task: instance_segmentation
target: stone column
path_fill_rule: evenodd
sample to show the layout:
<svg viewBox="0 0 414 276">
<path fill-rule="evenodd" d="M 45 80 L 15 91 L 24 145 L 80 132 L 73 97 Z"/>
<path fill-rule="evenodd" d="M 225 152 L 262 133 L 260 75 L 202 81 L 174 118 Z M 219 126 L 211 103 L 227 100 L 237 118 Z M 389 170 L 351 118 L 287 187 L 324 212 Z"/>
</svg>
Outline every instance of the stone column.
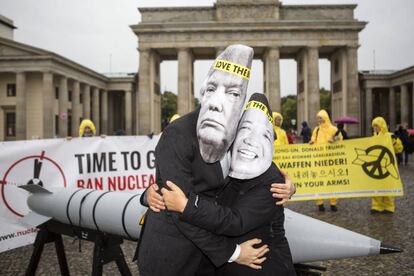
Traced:
<svg viewBox="0 0 414 276">
<path fill-rule="evenodd" d="M 23 140 L 27 139 L 26 134 L 27 136 L 26 128 L 27 130 L 26 123 L 26 73 L 24 72 L 18 72 L 16 75 L 16 139 L 19 140 Z"/>
<path fill-rule="evenodd" d="M 43 75 L 43 94 L 42 92 L 43 104 L 42 110 L 43 114 L 43 139 L 52 138 L 54 137 L 54 123 L 53 125 L 54 117 L 54 103 L 55 99 L 53 77 L 53 73 L 49 72 L 44 72 Z"/>
<path fill-rule="evenodd" d="M 96 128 L 96 135 L 97 135 L 102 132 L 100 132 L 100 111 L 99 92 L 99 88 L 95 87 L 93 87 L 92 90 L 92 98 L 93 96 L 92 103 L 92 120 Z"/>
<path fill-rule="evenodd" d="M 60 80 L 59 88 L 58 109 L 58 133 L 59 137 L 67 137 L 68 135 L 68 95 L 67 78 L 61 75 Z"/>
<path fill-rule="evenodd" d="M 107 90 L 102 90 L 101 99 L 101 127 L 100 125 L 101 130 L 101 134 L 103 134 L 107 135 L 108 133 L 108 94 Z"/>
<path fill-rule="evenodd" d="M 371 124 L 373 119 L 373 104 L 372 99 L 373 101 L 372 92 L 372 88 L 367 88 L 365 89 L 365 93 L 366 101 L 365 99 L 366 105 L 366 116 L 365 114 L 366 126 L 366 135 L 369 136 L 372 134 L 371 128 Z"/>
<path fill-rule="evenodd" d="M 281 112 L 281 106 L 280 83 L 279 48 L 269 48 L 265 56 L 265 79 L 266 77 L 265 83 L 266 87 L 265 88 L 265 93 L 268 97 L 270 106 L 272 110 L 277 112 Z"/>
<path fill-rule="evenodd" d="M 151 74 L 150 73 L 151 79 L 151 86 L 152 104 L 152 108 L 151 133 L 159 134 L 161 131 L 161 101 L 160 78 L 160 63 L 161 61 L 159 56 L 156 51 L 152 51 L 151 56 L 150 62 Z M 188 95 L 191 97 L 192 94 Z M 192 81 L 192 75 L 191 78 Z"/>
<path fill-rule="evenodd" d="M 297 122 L 298 120 L 297 126 L 297 130 L 300 131 L 302 121 L 309 123 L 308 111 L 308 107 L 307 100 L 308 102 L 307 75 L 308 68 L 307 61 L 307 52 L 304 48 L 296 55 L 297 69 Z M 312 128 L 314 126 L 308 125 Z"/>
<path fill-rule="evenodd" d="M 408 123 L 409 104 L 408 101 L 409 101 L 407 85 L 403 84 L 404 85 L 401 85 L 401 123 Z"/>
<path fill-rule="evenodd" d="M 412 123 L 411 128 L 414 128 L 414 81 L 412 81 L 412 104 L 411 102 L 412 110 L 411 108 L 412 112 Z"/>
<path fill-rule="evenodd" d="M 348 108 L 347 110 L 348 89 L 347 84 L 348 86 L 347 79 L 347 53 L 344 48 L 341 51 L 341 73 L 342 95 L 342 112 L 341 116 L 347 116 Z"/>
<path fill-rule="evenodd" d="M 347 115 L 357 118 L 361 120 L 359 104 L 360 102 L 359 94 L 358 73 L 357 46 L 351 46 L 347 48 L 347 110 Z M 360 125 L 348 125 L 348 132 L 350 136 L 355 136 L 361 134 Z"/>
<path fill-rule="evenodd" d="M 137 102 L 138 93 L 136 90 L 137 87 L 133 87 L 135 88 L 132 88 L 131 100 L 132 104 L 132 110 L 131 114 L 132 118 L 132 127 L 131 134 L 137 135 L 138 131 L 138 129 L 136 129 L 137 125 L 138 125 L 137 120 L 138 107 Z"/>
<path fill-rule="evenodd" d="M 79 81 L 75 80 L 74 80 L 73 84 L 72 101 L 72 113 L 71 128 L 71 132 L 73 137 L 77 137 L 79 134 L 79 128 L 81 115 L 80 104 L 80 85 Z"/>
<path fill-rule="evenodd" d="M 330 59 L 331 65 L 331 119 L 333 120 L 339 117 L 343 116 L 347 116 L 347 68 L 346 49 L 340 48 L 332 55 Z"/>
<path fill-rule="evenodd" d="M 308 103 L 304 103 L 308 105 L 308 119 L 311 126 L 314 127 L 317 125 L 316 120 L 316 116 L 320 109 L 320 105 L 319 82 L 319 55 L 318 48 L 314 47 L 309 47 L 307 53 L 308 51 L 308 68 L 307 72 L 308 86 Z"/>
<path fill-rule="evenodd" d="M 139 79 L 138 88 L 139 96 L 138 98 L 139 104 L 138 118 L 139 122 L 139 134 L 159 133 L 161 130 L 161 122 L 160 89 L 159 84 L 160 76 L 159 78 L 160 59 L 156 51 L 151 50 L 141 50 L 140 58 Z"/>
<path fill-rule="evenodd" d="M 193 89 L 192 85 L 193 71 L 193 60 L 191 50 L 188 48 L 178 49 L 178 102 L 177 106 L 178 106 L 177 111 L 179 115 L 183 115 L 191 111 L 193 106 L 192 101 Z"/>
<path fill-rule="evenodd" d="M 396 127 L 396 119 L 395 100 L 395 89 L 394 87 L 390 87 L 389 90 L 388 106 L 389 116 L 389 122 L 390 130 L 394 130 Z"/>
<path fill-rule="evenodd" d="M 91 103 L 90 86 L 87 84 L 85 84 L 83 88 L 82 95 L 83 114 L 83 119 L 91 119 Z"/>
<path fill-rule="evenodd" d="M 126 135 L 131 135 L 132 133 L 132 93 L 130 90 L 126 90 L 128 91 L 125 91 L 125 131 Z"/>
<path fill-rule="evenodd" d="M 150 81 L 150 52 L 149 48 L 144 50 L 140 50 L 139 61 L 139 67 L 138 74 L 139 78 L 138 82 L 137 97 L 136 96 L 138 110 L 136 112 L 136 125 L 137 135 L 142 134 L 146 134 L 150 133 L 151 129 L 151 92 L 150 85 L 152 84 Z"/>
</svg>

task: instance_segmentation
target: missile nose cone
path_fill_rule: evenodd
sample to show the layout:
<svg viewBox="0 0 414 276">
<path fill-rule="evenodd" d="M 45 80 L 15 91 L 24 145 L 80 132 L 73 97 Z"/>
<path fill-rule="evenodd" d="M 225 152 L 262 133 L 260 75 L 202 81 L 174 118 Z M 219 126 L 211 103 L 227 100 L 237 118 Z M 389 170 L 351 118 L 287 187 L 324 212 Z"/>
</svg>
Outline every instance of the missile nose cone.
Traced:
<svg viewBox="0 0 414 276">
<path fill-rule="evenodd" d="M 380 250 L 380 254 L 387 254 L 396 253 L 400 253 L 404 250 L 395 247 L 384 244 L 381 243 Z"/>
</svg>

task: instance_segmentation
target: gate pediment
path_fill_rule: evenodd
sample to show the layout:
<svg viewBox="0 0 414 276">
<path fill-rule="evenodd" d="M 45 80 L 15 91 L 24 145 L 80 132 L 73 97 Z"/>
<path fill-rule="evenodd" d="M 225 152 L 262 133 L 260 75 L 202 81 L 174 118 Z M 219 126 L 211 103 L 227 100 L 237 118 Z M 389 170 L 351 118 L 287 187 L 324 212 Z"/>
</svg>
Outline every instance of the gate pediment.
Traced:
<svg viewBox="0 0 414 276">
<path fill-rule="evenodd" d="M 279 18 L 279 0 L 243 0 L 239 1 L 233 0 L 217 0 L 216 7 L 216 16 L 218 21 L 248 21 L 260 19 L 263 20 L 269 19 L 278 20 Z"/>
</svg>

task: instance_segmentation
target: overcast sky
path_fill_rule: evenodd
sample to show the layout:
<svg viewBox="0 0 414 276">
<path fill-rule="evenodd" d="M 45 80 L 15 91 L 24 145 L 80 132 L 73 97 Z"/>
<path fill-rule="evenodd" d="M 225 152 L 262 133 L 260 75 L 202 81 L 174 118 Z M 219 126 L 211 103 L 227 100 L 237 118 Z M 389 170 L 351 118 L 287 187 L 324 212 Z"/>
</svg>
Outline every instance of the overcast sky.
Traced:
<svg viewBox="0 0 414 276">
<path fill-rule="evenodd" d="M 73 0 L 69 1 L 59 0 L 0 0 L 0 14 L 12 19 L 18 28 L 15 32 L 15 40 L 24 43 L 51 51 L 61 55 L 101 73 L 110 72 L 136 72 L 138 68 L 137 38 L 128 26 L 138 23 L 141 19 L 137 7 L 172 6 L 212 6 L 215 1 L 211 0 L 199 0 L 195 1 L 185 0 L 138 0 Z M 358 20 L 370 22 L 360 34 L 359 63 L 359 70 L 374 69 L 374 49 L 375 51 L 375 69 L 401 69 L 414 65 L 414 17 L 412 13 L 414 9 L 414 0 L 352 0 L 284 0 L 282 4 L 359 4 L 354 15 Z M 281 85 L 282 95 L 296 93 L 296 63 L 291 60 L 281 60 Z M 177 62 L 170 61 L 161 63 L 161 89 L 177 92 Z M 252 76 L 249 87 L 250 91 L 263 92 L 262 62 L 255 61 L 252 70 Z M 195 93 L 197 97 L 200 85 L 206 74 L 212 61 L 195 61 Z M 320 60 L 320 85 L 329 89 L 330 78 L 328 61 Z"/>
</svg>

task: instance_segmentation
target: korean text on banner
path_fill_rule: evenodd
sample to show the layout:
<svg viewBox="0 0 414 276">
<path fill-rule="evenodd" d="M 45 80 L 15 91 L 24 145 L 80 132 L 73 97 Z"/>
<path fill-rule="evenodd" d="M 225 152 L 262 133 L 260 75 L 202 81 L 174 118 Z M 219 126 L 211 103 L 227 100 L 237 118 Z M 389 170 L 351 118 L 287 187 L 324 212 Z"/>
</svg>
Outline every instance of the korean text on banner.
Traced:
<svg viewBox="0 0 414 276">
<path fill-rule="evenodd" d="M 275 148 L 274 161 L 280 169 L 288 173 L 297 187 L 297 191 L 291 200 L 305 200 L 334 197 L 339 198 L 385 196 L 399 196 L 403 195 L 402 185 L 394 152 L 391 137 L 387 135 L 386 138 L 379 136 L 367 138 L 352 139 L 334 143 L 313 145 L 303 144 L 288 145 Z"/>
</svg>

